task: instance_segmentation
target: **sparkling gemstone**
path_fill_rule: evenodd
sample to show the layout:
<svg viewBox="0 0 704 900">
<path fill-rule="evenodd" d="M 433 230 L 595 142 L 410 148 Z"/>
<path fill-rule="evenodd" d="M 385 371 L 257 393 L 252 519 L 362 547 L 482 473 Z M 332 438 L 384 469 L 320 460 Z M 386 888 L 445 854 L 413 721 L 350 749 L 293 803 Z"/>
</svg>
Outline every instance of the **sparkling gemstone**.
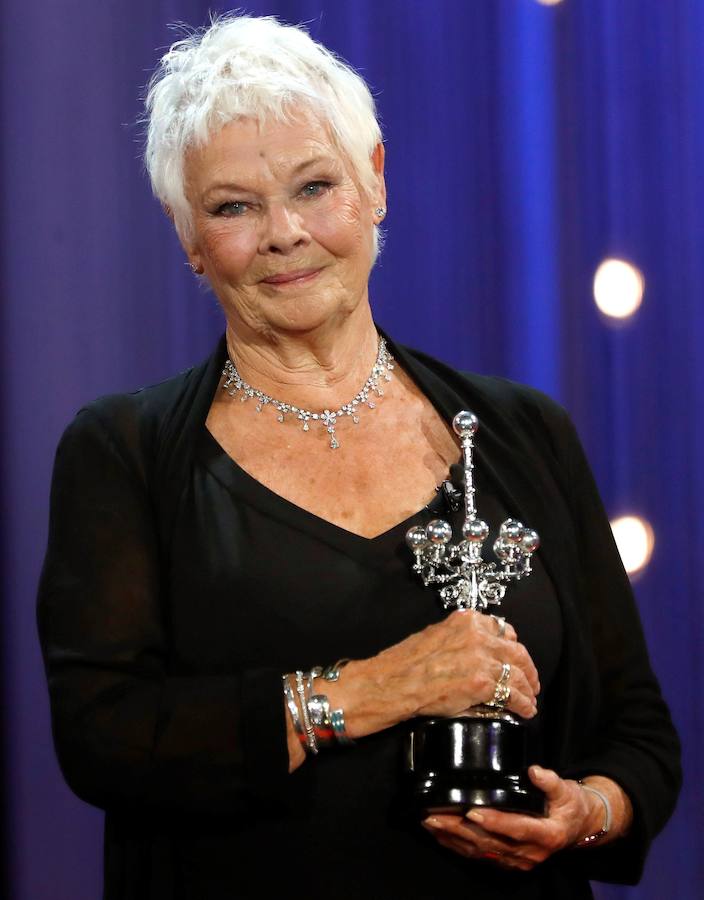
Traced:
<svg viewBox="0 0 704 900">
<path fill-rule="evenodd" d="M 259 402 L 255 408 L 257 410 L 255 411 L 260 413 L 262 410 L 262 406 Z"/>
<path fill-rule="evenodd" d="M 375 402 L 370 400 L 369 402 L 368 400 L 368 406 L 370 409 L 374 409 L 376 405 Z"/>
<path fill-rule="evenodd" d="M 327 428 L 328 433 L 333 434 L 334 434 L 335 429 L 334 425 L 328 425 Z"/>
<path fill-rule="evenodd" d="M 284 421 L 284 416 L 281 412 L 277 417 L 277 421 L 281 423 L 285 422 Z"/>
<path fill-rule="evenodd" d="M 339 444 L 335 437 L 333 436 L 330 443 L 330 447 L 333 449 L 337 449 L 339 446 Z"/>
<path fill-rule="evenodd" d="M 303 431 L 309 431 L 309 425 L 307 421 L 305 421 L 303 425 Z"/>
<path fill-rule="evenodd" d="M 358 416 L 354 414 L 353 418 L 353 422 L 354 424 L 358 424 L 359 422 L 360 421 Z"/>
</svg>

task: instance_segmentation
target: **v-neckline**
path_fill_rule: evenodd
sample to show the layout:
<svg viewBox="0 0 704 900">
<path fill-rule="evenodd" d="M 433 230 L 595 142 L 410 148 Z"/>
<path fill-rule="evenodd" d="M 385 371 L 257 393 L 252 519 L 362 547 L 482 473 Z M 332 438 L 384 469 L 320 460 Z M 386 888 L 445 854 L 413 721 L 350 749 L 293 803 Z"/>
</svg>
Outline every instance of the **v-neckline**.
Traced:
<svg viewBox="0 0 704 900">
<path fill-rule="evenodd" d="M 218 366 L 211 383 L 206 386 L 209 399 L 204 419 L 199 423 L 199 446 L 202 460 L 219 481 L 235 495 L 247 494 L 247 501 L 272 517 L 282 519 L 296 528 L 304 527 L 323 540 L 327 536 L 332 544 L 374 548 L 385 545 L 390 538 L 403 527 L 403 534 L 425 514 L 430 517 L 442 514 L 444 503 L 440 492 L 437 488 L 435 495 L 421 508 L 377 535 L 369 537 L 359 534 L 325 518 L 288 499 L 254 477 L 231 456 L 207 427 L 207 418 L 220 381 L 226 355 L 226 346 L 224 336 L 218 347 Z M 448 415 L 448 411 L 431 396 L 425 394 L 436 411 L 447 424 L 451 426 L 452 417 Z M 398 363 L 393 343 L 382 330 L 378 329 L 386 341 L 392 354 Z M 423 391 L 413 373 L 404 368 L 409 377 Z"/>
<path fill-rule="evenodd" d="M 385 544 L 390 537 L 403 528 L 403 535 L 412 524 L 424 515 L 435 516 L 441 514 L 443 502 L 439 491 L 421 508 L 377 535 L 367 537 L 350 530 L 309 510 L 280 494 L 250 474 L 231 457 L 204 424 L 200 443 L 201 457 L 215 477 L 234 494 L 269 515 L 285 521 L 294 527 L 314 532 L 318 537 L 330 536 L 334 543 L 372 547 Z"/>
</svg>

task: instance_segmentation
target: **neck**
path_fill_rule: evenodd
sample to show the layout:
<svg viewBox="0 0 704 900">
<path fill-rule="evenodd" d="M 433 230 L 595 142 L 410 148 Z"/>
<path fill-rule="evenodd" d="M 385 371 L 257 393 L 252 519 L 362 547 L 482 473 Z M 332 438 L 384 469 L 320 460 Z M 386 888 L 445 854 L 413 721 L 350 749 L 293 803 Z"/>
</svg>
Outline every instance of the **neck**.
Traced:
<svg viewBox="0 0 704 900">
<path fill-rule="evenodd" d="M 378 337 L 368 304 L 364 304 L 340 321 L 329 320 L 317 328 L 304 332 L 256 331 L 238 326 L 236 330 L 228 320 L 227 329 L 228 352 L 242 379 L 263 392 L 281 401 L 312 409 L 332 408 L 348 401 L 368 378 L 378 353 Z"/>
</svg>

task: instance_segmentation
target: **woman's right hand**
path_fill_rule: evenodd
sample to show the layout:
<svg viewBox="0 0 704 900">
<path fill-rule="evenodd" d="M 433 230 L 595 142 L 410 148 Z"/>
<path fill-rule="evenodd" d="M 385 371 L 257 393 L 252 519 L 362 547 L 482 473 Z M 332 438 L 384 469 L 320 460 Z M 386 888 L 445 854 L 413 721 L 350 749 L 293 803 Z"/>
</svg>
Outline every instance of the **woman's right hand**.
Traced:
<svg viewBox="0 0 704 900">
<path fill-rule="evenodd" d="M 505 662 L 511 665 L 509 681 L 510 695 L 503 708 L 529 719 L 537 713 L 536 697 L 540 689 L 537 671 L 525 647 L 518 642 L 515 630 L 509 623 L 500 637 L 497 618 L 469 610 L 454 612 L 441 622 L 431 625 L 371 658 L 349 662 L 338 681 L 324 687 L 332 708 L 343 708 L 348 736 L 357 738 L 379 731 L 419 715 L 450 717 L 460 715 L 472 707 L 492 700 Z M 291 770 L 297 768 L 305 757 L 289 720 L 288 738 Z"/>
<path fill-rule="evenodd" d="M 518 642 L 515 630 L 508 623 L 501 638 L 496 618 L 469 610 L 454 612 L 440 622 L 429 626 L 369 659 L 352 661 L 345 668 L 339 682 L 330 685 L 328 690 L 330 703 L 344 708 L 348 734 L 358 737 L 378 731 L 419 715 L 458 716 L 471 707 L 492 700 L 504 663 L 510 664 L 510 696 L 504 707 L 525 718 L 531 718 L 537 712 L 536 699 L 540 686 L 537 671 L 525 647 Z"/>
<path fill-rule="evenodd" d="M 455 716 L 471 707 L 492 700 L 504 663 L 510 664 L 510 696 L 504 707 L 523 717 L 530 718 L 537 712 L 536 697 L 540 689 L 537 671 L 525 647 L 518 642 L 515 630 L 507 623 L 503 636 L 499 637 L 499 625 L 494 617 L 467 610 L 461 610 L 411 636 L 367 661 L 369 669 L 384 686 L 387 702 L 396 697 L 405 718 L 415 715 Z"/>
</svg>

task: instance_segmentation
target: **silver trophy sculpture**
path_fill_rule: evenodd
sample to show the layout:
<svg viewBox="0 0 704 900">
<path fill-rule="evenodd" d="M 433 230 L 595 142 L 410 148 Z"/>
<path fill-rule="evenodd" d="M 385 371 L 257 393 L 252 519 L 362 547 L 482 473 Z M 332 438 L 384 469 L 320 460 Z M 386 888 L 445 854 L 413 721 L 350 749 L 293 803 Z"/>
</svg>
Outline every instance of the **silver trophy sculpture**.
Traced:
<svg viewBox="0 0 704 900">
<path fill-rule="evenodd" d="M 527 777 L 525 725 L 519 717 L 503 708 L 509 697 L 510 667 L 505 664 L 493 699 L 455 718 L 428 718 L 415 721 L 409 735 L 406 764 L 410 804 L 419 815 L 433 812 L 465 812 L 470 806 L 489 806 L 508 811 L 544 814 L 544 796 Z M 509 518 L 501 524 L 493 549 L 498 562 L 486 562 L 482 557 L 482 548 L 490 533 L 489 525 L 477 517 L 473 469 L 473 439 L 478 427 L 477 417 L 469 411 L 461 411 L 453 418 L 453 429 L 461 439 L 465 483 L 462 540 L 454 545 L 452 527 L 447 521 L 435 519 L 426 526 L 414 526 L 407 532 L 406 541 L 415 556 L 414 568 L 426 586 L 437 584 L 444 609 L 469 609 L 482 612 L 501 603 L 509 583 L 528 576 L 531 571 L 530 559 L 540 544 L 538 533 Z"/>
</svg>

